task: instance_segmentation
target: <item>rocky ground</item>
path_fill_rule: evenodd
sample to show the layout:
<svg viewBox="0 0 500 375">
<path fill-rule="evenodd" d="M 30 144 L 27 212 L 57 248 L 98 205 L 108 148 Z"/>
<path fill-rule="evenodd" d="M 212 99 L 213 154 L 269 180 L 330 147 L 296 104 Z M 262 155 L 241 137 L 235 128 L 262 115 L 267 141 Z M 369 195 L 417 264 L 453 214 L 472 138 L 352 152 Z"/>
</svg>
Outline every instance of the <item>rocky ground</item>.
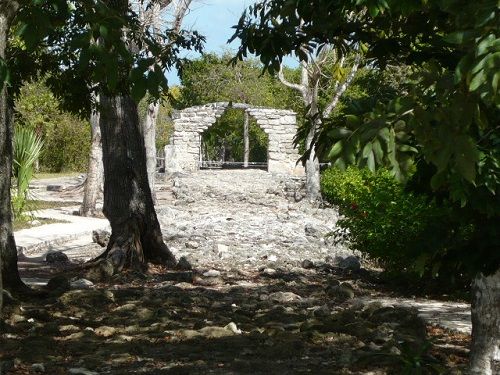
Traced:
<svg viewBox="0 0 500 375">
<path fill-rule="evenodd" d="M 81 274 L 69 274 L 71 285 L 59 278 L 49 284 L 47 297 L 21 304 L 9 303 L 0 338 L 0 373 L 19 374 L 37 373 L 58 374 L 116 374 L 133 373 L 156 374 L 418 374 L 463 373 L 467 363 L 467 347 L 470 335 L 456 330 L 450 319 L 438 311 L 448 305 L 440 304 L 429 315 L 437 315 L 436 321 L 419 316 L 419 303 L 430 306 L 427 300 L 419 302 L 380 286 L 378 272 L 328 235 L 336 227 L 337 210 L 312 207 L 302 200 L 301 181 L 279 179 L 261 171 L 205 171 L 192 176 L 176 176 L 158 191 L 158 213 L 166 241 L 176 256 L 192 266 L 192 270 L 174 271 L 152 266 L 147 275 L 128 274 L 120 275 L 106 283 L 84 282 Z M 68 252 L 71 262 L 78 262 L 100 252 L 98 245 L 80 245 Z M 69 263 L 55 261 L 51 264 L 43 263 L 50 276 L 69 268 Z M 41 268 L 34 263 L 23 269 L 23 276 L 30 277 Z M 433 324 L 440 321 L 451 324 L 452 331 Z M 460 305 L 448 303 L 454 310 Z"/>
</svg>

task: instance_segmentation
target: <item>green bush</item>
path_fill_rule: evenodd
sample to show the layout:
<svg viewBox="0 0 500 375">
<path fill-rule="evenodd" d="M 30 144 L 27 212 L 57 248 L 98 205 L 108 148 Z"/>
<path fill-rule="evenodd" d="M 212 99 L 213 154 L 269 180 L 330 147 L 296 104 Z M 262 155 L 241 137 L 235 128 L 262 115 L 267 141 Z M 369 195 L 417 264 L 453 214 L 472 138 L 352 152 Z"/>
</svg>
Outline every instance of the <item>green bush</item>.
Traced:
<svg viewBox="0 0 500 375">
<path fill-rule="evenodd" d="M 44 147 L 41 154 L 40 161 L 40 168 L 44 171 L 52 172 L 73 171 L 83 172 L 87 170 L 88 157 L 90 150 L 91 131 L 89 122 L 79 120 L 68 115 L 60 117 L 60 121 L 47 128 L 44 137 Z"/>
<path fill-rule="evenodd" d="M 91 136 L 90 123 L 59 109 L 59 102 L 41 80 L 24 84 L 15 103 L 15 110 L 16 128 L 24 128 L 32 130 L 43 139 L 44 145 L 41 152 L 39 162 L 39 168 L 44 171 L 52 172 L 71 171 L 85 171 L 87 167 Z"/>
<path fill-rule="evenodd" d="M 382 262 L 388 270 L 404 270 L 421 274 L 434 271 L 424 268 L 428 260 L 437 254 L 439 250 L 451 244 L 450 237 L 454 229 L 453 224 L 449 222 L 450 212 L 448 208 L 439 206 L 424 195 L 418 195 L 405 191 L 404 186 L 397 182 L 387 170 L 380 170 L 374 173 L 368 170 L 350 167 L 343 171 L 332 167 L 323 173 L 321 183 L 323 196 L 328 201 L 339 206 L 342 217 L 339 222 L 339 226 L 348 232 L 348 238 L 352 249 L 358 250 Z"/>
</svg>

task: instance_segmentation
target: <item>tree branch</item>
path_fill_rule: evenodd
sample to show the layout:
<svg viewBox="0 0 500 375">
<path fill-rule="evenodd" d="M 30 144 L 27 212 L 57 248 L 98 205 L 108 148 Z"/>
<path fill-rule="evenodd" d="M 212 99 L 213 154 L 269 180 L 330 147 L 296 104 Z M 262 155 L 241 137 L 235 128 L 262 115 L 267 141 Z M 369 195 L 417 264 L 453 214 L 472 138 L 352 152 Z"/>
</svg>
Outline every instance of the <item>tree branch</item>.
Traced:
<svg viewBox="0 0 500 375">
<path fill-rule="evenodd" d="M 286 79 L 284 76 L 282 64 L 278 73 L 278 77 L 281 83 L 288 87 L 298 91 L 303 94 L 304 93 L 305 87 L 303 84 L 303 82 L 301 85 L 292 83 L 286 80 Z"/>
<path fill-rule="evenodd" d="M 354 78 L 359 66 L 361 59 L 361 53 L 358 53 L 355 58 L 355 60 L 347 77 L 343 83 L 339 87 L 337 82 L 335 93 L 332 100 L 323 112 L 323 117 L 325 118 L 329 116 L 338 103 L 341 97 L 346 90 L 349 86 Z"/>
</svg>

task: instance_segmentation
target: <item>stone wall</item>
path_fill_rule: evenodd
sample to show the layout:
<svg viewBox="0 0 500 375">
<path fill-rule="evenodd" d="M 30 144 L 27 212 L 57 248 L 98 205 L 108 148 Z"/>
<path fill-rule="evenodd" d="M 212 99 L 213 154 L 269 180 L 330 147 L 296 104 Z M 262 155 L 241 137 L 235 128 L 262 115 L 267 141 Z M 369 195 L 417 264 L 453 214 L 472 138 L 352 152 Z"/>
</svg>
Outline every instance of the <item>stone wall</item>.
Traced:
<svg viewBox="0 0 500 375">
<path fill-rule="evenodd" d="M 166 162 L 166 172 L 191 172 L 199 169 L 201 142 L 202 133 L 215 123 L 228 108 L 242 109 L 255 119 L 260 128 L 268 135 L 269 142 L 268 149 L 268 172 L 287 175 L 303 175 L 304 171 L 302 167 L 296 165 L 299 155 L 292 142 L 297 130 L 296 115 L 294 111 L 256 107 L 243 104 L 234 104 L 226 102 L 220 102 L 185 109 L 174 114 L 174 132 L 170 144 L 166 146 L 165 152 Z"/>
</svg>

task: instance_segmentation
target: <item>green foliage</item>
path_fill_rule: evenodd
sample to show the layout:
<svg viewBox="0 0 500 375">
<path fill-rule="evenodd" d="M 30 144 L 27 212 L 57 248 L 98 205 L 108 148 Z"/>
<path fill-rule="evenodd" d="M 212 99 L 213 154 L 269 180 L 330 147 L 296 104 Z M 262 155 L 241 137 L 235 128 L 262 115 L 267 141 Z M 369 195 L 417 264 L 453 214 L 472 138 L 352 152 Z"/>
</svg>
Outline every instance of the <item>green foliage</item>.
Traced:
<svg viewBox="0 0 500 375">
<path fill-rule="evenodd" d="M 352 248 L 368 254 L 374 258 L 382 260 L 388 269 L 404 269 L 423 251 L 422 244 L 416 242 L 423 239 L 422 235 L 436 229 L 440 223 L 443 215 L 437 208 L 424 197 L 406 193 L 403 186 L 396 181 L 387 170 L 379 170 L 374 173 L 367 169 L 359 169 L 349 166 L 345 171 L 335 168 L 328 169 L 322 176 L 321 184 L 323 196 L 330 202 L 339 205 L 341 214 L 345 217 L 339 221 L 340 227 L 349 230 L 349 240 Z"/>
<path fill-rule="evenodd" d="M 375 172 L 350 166 L 346 170 L 331 168 L 323 173 L 321 183 L 322 193 L 326 200 L 338 206 L 343 217 L 339 222 L 339 226 L 348 233 L 348 237 L 351 247 L 382 261 L 388 271 L 405 272 L 432 277 L 439 277 L 449 282 L 457 280 L 472 273 L 479 260 L 483 262 L 488 261 L 484 257 L 488 252 L 488 247 L 500 238 L 494 234 L 495 222 L 472 221 L 470 217 L 463 217 L 459 209 L 446 200 L 439 201 L 424 194 L 411 191 L 396 180 L 388 170 L 380 169 Z M 463 255 L 465 251 L 474 247 L 474 252 L 468 250 L 468 255 Z M 476 243 L 480 237 L 483 245 Z M 490 256 L 490 260 L 496 259 Z"/>
<path fill-rule="evenodd" d="M 243 134 L 244 114 L 243 110 L 229 109 L 217 121 L 217 122 L 202 134 L 202 138 L 204 155 L 205 160 L 219 160 L 221 150 L 225 150 L 225 161 L 243 161 L 244 157 L 244 136 Z M 250 150 L 249 161 L 254 162 L 267 162 L 267 157 L 268 137 L 264 132 L 257 124 L 255 120 L 250 117 L 249 130 L 249 136 Z"/>
<path fill-rule="evenodd" d="M 422 244 L 415 237 L 413 245 L 422 245 L 423 251 L 414 253 L 413 261 L 437 268 L 444 267 L 458 275 L 474 276 L 478 272 L 494 272 L 500 265 L 498 246 L 498 223 L 500 219 L 500 166 L 499 142 L 500 104 L 498 90 L 500 58 L 498 1 L 488 0 L 469 1 L 461 0 L 414 1 L 410 0 L 345 0 L 339 1 L 317 0 L 312 8 L 309 3 L 284 0 L 265 0 L 250 7 L 241 18 L 234 36 L 242 41 L 236 59 L 241 59 L 247 52 L 256 53 L 269 71 L 276 71 L 283 56 L 293 52 L 303 60 L 308 56 L 301 49 L 312 51 L 328 43 L 335 46 L 338 52 L 345 55 L 351 45 L 360 45 L 374 66 L 384 67 L 403 63 L 411 68 L 412 76 L 406 80 L 407 88 L 400 97 L 383 99 L 371 106 L 358 101 L 345 108 L 340 116 L 324 122 L 323 132 L 318 138 L 319 146 L 328 149 L 332 161 L 339 167 L 353 164 L 370 168 L 388 168 L 399 181 L 405 181 L 415 172 L 422 193 L 447 213 L 443 218 L 443 226 L 433 228 L 444 233 L 442 242 Z M 402 208 L 407 203 L 397 194 Z M 414 210 L 419 213 L 419 205 Z"/>
<path fill-rule="evenodd" d="M 204 55 L 200 58 L 186 63 L 181 70 L 181 100 L 180 107 L 186 107 L 221 101 L 228 101 L 275 108 L 293 108 L 295 95 L 289 89 L 284 87 L 277 79 L 267 74 L 262 75 L 262 66 L 254 59 L 245 59 L 234 66 L 230 65 L 231 55 L 226 53 L 221 56 L 211 53 Z"/>
<path fill-rule="evenodd" d="M 85 171 L 87 166 L 91 135 L 89 123 L 59 109 L 60 103 L 52 94 L 43 81 L 37 81 L 24 84 L 15 102 L 15 128 L 24 128 L 33 130 L 45 141 L 40 155 L 39 166 L 41 170 L 53 172 L 70 171 Z"/>
<path fill-rule="evenodd" d="M 0 59 L 0 88 L 7 82 L 15 93 L 24 80 L 41 74 L 50 73 L 47 84 L 61 101 L 65 108 L 84 117 L 89 117 L 92 104 L 92 93 L 103 93 L 107 95 L 131 95 L 137 102 L 147 94 L 158 99 L 167 88 L 167 82 L 163 72 L 173 66 L 181 67 L 182 61 L 178 55 L 181 49 L 201 51 L 204 38 L 195 32 L 187 32 L 182 30 L 178 33 L 169 29 L 154 33 L 149 29 L 144 29 L 141 25 L 138 14 L 132 10 L 129 2 L 109 2 L 87 0 L 75 2 L 64 0 L 46 0 L 42 1 L 23 1 L 15 15 L 12 31 L 15 31 L 15 42 L 10 43 L 5 60 Z"/>
<path fill-rule="evenodd" d="M 26 203 L 28 199 L 29 185 L 32 179 L 34 171 L 34 165 L 40 154 L 43 145 L 43 141 L 32 129 L 20 128 L 15 131 L 14 137 L 13 154 L 13 171 L 16 182 L 16 193 L 12 199 L 13 213 L 15 218 L 19 218 L 23 215 Z"/>
</svg>

